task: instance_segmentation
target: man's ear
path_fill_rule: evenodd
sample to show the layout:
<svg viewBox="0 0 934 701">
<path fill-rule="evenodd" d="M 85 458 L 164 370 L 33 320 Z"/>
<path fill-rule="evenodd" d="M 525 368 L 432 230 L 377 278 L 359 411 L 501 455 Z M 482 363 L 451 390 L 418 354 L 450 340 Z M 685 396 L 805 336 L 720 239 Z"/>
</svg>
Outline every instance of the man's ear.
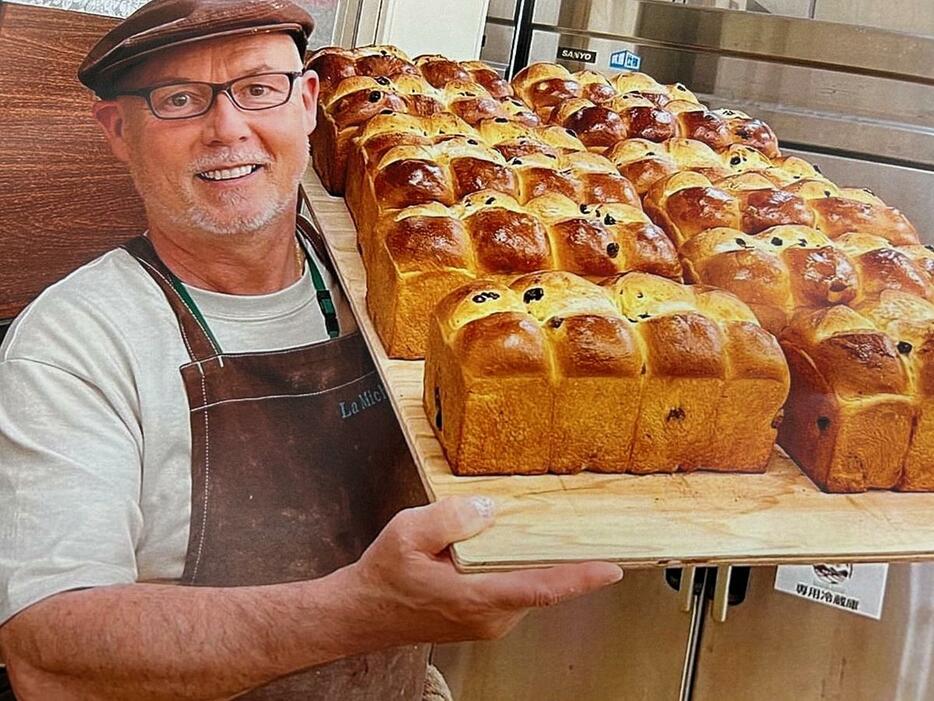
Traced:
<svg viewBox="0 0 934 701">
<path fill-rule="evenodd" d="M 317 74 L 313 71 L 309 70 L 300 78 L 302 89 L 301 89 L 306 126 L 305 131 L 310 135 L 313 131 L 316 125 L 317 109 L 317 103 L 319 92 L 319 80 Z"/>
<path fill-rule="evenodd" d="M 102 100 L 94 103 L 92 109 L 94 117 L 100 125 L 110 144 L 113 153 L 118 160 L 126 163 L 129 159 L 129 152 L 125 138 L 125 131 L 126 125 L 124 115 L 120 104 L 115 100 Z"/>
</svg>

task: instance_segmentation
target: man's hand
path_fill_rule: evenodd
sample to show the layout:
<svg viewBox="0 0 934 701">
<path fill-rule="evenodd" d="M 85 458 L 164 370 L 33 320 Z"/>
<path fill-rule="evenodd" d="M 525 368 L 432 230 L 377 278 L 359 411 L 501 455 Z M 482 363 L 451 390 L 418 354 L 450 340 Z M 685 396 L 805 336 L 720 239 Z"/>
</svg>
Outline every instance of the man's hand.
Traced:
<svg viewBox="0 0 934 701">
<path fill-rule="evenodd" d="M 351 570 L 360 591 L 355 593 L 371 621 L 374 633 L 388 645 L 498 638 L 509 632 L 531 608 L 550 606 L 620 581 L 624 573 L 617 565 L 599 562 L 562 565 L 551 568 L 487 574 L 462 574 L 455 569 L 448 551 L 449 544 L 470 538 L 488 528 L 493 523 L 493 503 L 484 497 L 446 499 L 433 505 L 403 511 L 394 518 Z"/>
<path fill-rule="evenodd" d="M 221 588 L 144 584 L 118 585 L 63 592 L 37 602 L 0 627 L 0 655 L 7 662 L 17 694 L 24 699 L 133 699 L 137 701 L 197 701 L 230 697 L 284 675 L 338 658 L 416 642 L 495 638 L 506 634 L 531 607 L 550 605 L 618 581 L 623 574 L 617 565 L 589 563 L 507 573 L 466 575 L 457 572 L 446 550 L 451 543 L 474 536 L 492 524 L 492 503 L 487 500 L 460 498 L 398 513 L 358 562 L 319 579 L 266 586 Z"/>
</svg>

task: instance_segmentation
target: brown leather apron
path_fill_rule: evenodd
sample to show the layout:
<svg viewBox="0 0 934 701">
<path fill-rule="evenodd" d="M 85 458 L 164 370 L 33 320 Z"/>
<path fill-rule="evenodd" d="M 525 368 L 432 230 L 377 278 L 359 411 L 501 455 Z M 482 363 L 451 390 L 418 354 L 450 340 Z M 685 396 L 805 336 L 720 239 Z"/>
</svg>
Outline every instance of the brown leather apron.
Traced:
<svg viewBox="0 0 934 701">
<path fill-rule="evenodd" d="M 161 287 L 174 311 L 191 361 L 180 368 L 189 402 L 192 443 L 192 488 L 190 537 L 181 584 L 209 586 L 262 585 L 318 578 L 357 560 L 395 511 L 423 500 L 398 423 L 360 333 L 338 337 L 334 308 L 310 257 L 305 256 L 315 279 L 321 310 L 330 315 L 331 340 L 281 351 L 223 354 L 194 302 L 158 257 L 148 239 L 140 236 L 124 246 Z M 420 700 L 426 675 L 428 646 L 412 646 L 339 660 L 285 677 L 237 698 L 253 700 L 399 701 Z"/>
</svg>

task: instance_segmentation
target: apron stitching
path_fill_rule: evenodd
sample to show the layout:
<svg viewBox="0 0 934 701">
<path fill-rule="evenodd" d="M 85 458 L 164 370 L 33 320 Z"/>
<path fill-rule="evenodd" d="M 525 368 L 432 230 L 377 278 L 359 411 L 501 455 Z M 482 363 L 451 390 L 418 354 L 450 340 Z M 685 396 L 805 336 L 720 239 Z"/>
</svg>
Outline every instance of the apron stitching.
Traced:
<svg viewBox="0 0 934 701">
<path fill-rule="evenodd" d="M 375 369 L 352 380 L 336 386 L 327 389 L 314 392 L 293 394 L 279 394 L 253 397 L 249 397 L 221 400 L 190 409 L 190 413 L 193 413 L 229 403 L 236 403 L 252 401 L 260 401 L 270 399 L 295 398 L 318 396 L 346 387 L 377 373 Z M 206 396 L 204 399 L 206 403 Z"/>
<path fill-rule="evenodd" d="M 287 354 L 297 351 L 321 347 L 327 344 L 351 339 L 359 333 L 357 332 L 351 332 L 341 337 L 330 339 L 325 339 L 308 344 L 289 348 L 278 349 L 240 352 L 226 352 L 221 355 L 237 358 L 245 358 L 263 356 L 271 356 Z M 220 355 L 205 359 L 209 360 Z"/>
<path fill-rule="evenodd" d="M 202 555 L 205 538 L 209 493 L 210 467 L 210 454 L 209 425 L 208 412 L 204 411 L 205 444 L 204 457 L 205 469 L 202 518 L 197 555 L 195 561 L 192 571 L 191 579 L 192 583 L 196 579 L 199 566 Z M 203 402 L 207 404 L 206 391 L 206 383 L 204 374 L 202 372 L 201 385 L 203 398 Z"/>
<path fill-rule="evenodd" d="M 181 297 L 168 280 L 159 270 L 146 261 L 141 259 L 137 259 L 140 263 L 144 265 L 161 278 L 169 287 L 177 298 L 186 308 L 193 315 L 192 311 L 185 300 Z M 187 337 L 183 324 L 179 323 L 179 327 L 184 341 L 190 356 L 193 360 L 195 356 Z"/>
</svg>

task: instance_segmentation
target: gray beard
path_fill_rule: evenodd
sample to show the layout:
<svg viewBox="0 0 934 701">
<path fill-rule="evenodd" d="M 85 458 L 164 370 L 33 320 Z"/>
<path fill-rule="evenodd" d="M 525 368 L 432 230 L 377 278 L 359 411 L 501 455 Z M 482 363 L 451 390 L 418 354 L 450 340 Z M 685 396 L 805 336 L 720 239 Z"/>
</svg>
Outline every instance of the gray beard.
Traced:
<svg viewBox="0 0 934 701">
<path fill-rule="evenodd" d="M 295 178 L 294 188 L 278 201 L 270 202 L 258 213 L 249 217 L 236 217 L 232 219 L 228 216 L 221 218 L 198 206 L 193 202 L 186 202 L 184 207 L 169 206 L 154 196 L 155 188 L 149 187 L 149 175 L 130 161 L 129 170 L 137 190 L 141 197 L 149 219 L 167 223 L 174 228 L 197 231 L 216 236 L 228 236 L 257 233 L 288 211 L 294 203 L 294 192 L 297 192 L 301 176 L 308 164 L 309 157 L 306 151 L 304 167 Z M 232 192 L 227 198 L 226 204 L 233 208 L 243 201 L 243 196 Z"/>
</svg>

